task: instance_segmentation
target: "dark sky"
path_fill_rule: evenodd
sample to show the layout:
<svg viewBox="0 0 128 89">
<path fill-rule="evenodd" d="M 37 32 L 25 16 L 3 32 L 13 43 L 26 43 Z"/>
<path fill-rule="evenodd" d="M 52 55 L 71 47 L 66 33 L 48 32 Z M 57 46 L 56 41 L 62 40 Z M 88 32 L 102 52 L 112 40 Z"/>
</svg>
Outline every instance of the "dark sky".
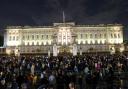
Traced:
<svg viewBox="0 0 128 89">
<path fill-rule="evenodd" d="M 0 25 L 1 27 L 9 25 L 52 25 L 53 22 L 62 22 L 62 11 L 65 11 L 66 19 L 67 23 L 69 21 L 75 22 L 78 24 L 96 24 L 119 23 L 125 25 L 127 25 L 128 21 L 128 0 L 0 0 Z M 125 33 L 126 35 L 126 32 Z"/>
</svg>

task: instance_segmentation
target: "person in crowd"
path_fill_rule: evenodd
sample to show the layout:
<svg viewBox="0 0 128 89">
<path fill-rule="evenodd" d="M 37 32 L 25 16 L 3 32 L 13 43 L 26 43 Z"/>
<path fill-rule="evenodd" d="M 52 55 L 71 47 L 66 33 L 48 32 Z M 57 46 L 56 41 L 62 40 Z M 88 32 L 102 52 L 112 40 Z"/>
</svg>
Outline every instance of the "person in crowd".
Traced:
<svg viewBox="0 0 128 89">
<path fill-rule="evenodd" d="M 70 83 L 69 84 L 69 89 L 76 89 L 75 86 L 76 85 L 72 82 Z"/>
<path fill-rule="evenodd" d="M 116 80 L 116 73 L 121 76 L 123 72 L 127 72 L 128 70 L 128 56 L 126 55 L 113 55 L 103 54 L 105 55 L 97 54 L 98 55 L 92 54 L 87 54 L 89 55 L 75 56 L 64 56 L 60 57 L 60 56 L 55 57 L 39 56 L 21 56 L 18 58 L 14 56 L 6 56 L 0 57 L 0 89 L 26 89 L 24 88 L 29 89 L 29 88 L 34 89 L 40 89 L 43 87 L 47 89 L 47 88 L 54 89 L 73 89 L 77 88 L 73 86 L 79 86 L 80 89 L 95 89 L 99 86 L 100 82 L 105 82 L 107 87 L 109 89 L 113 88 L 114 80 Z"/>
<path fill-rule="evenodd" d="M 54 71 L 50 74 L 50 75 L 48 79 L 49 81 L 49 85 L 54 87 L 54 89 L 55 89 L 56 85 L 56 79 Z"/>
<path fill-rule="evenodd" d="M 1 79 L 0 83 L 0 87 L 1 89 L 5 89 L 6 87 L 6 82 L 4 77 L 3 79 Z"/>
</svg>

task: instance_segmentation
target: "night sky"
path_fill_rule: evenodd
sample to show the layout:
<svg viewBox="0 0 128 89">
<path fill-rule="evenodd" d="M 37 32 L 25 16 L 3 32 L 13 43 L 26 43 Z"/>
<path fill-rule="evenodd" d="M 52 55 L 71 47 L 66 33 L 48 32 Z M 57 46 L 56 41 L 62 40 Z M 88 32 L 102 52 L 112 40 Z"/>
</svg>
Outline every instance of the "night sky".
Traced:
<svg viewBox="0 0 128 89">
<path fill-rule="evenodd" d="M 125 37 L 127 33 L 128 34 L 127 30 L 128 16 L 128 0 L 0 0 L 0 28 L 5 27 L 9 25 L 48 25 L 52 25 L 53 22 L 62 22 L 62 11 L 64 11 L 66 16 L 66 21 L 69 22 L 75 22 L 78 24 L 107 24 L 116 23 L 123 24 L 125 27 Z"/>
</svg>

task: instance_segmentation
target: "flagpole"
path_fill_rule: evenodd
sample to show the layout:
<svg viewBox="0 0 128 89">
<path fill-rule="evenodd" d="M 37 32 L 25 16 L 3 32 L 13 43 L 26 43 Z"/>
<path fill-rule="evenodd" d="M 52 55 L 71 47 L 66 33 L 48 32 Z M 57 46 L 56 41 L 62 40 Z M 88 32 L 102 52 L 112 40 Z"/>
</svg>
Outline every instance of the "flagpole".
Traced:
<svg viewBox="0 0 128 89">
<path fill-rule="evenodd" d="M 65 14 L 63 10 L 63 23 L 65 23 Z"/>
</svg>

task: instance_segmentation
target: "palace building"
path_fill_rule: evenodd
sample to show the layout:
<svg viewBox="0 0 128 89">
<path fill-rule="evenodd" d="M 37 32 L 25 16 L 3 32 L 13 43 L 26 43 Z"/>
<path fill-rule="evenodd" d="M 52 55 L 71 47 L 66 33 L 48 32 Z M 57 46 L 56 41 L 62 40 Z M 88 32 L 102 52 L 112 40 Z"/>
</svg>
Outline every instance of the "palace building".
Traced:
<svg viewBox="0 0 128 89">
<path fill-rule="evenodd" d="M 103 25 L 105 24 L 93 25 L 77 25 L 73 22 L 66 22 L 62 23 L 53 23 L 53 26 L 10 26 L 5 29 L 4 36 L 4 46 L 6 49 L 6 53 L 9 54 L 13 53 L 18 54 L 18 53 L 23 54 L 32 54 L 36 53 L 45 54 L 49 54 L 47 55 L 53 54 L 53 56 L 56 56 L 61 53 L 69 53 L 75 55 L 90 52 L 109 52 L 113 53 L 117 50 L 121 52 L 124 50 L 123 41 L 123 26 L 119 24 L 109 24 Z"/>
</svg>

